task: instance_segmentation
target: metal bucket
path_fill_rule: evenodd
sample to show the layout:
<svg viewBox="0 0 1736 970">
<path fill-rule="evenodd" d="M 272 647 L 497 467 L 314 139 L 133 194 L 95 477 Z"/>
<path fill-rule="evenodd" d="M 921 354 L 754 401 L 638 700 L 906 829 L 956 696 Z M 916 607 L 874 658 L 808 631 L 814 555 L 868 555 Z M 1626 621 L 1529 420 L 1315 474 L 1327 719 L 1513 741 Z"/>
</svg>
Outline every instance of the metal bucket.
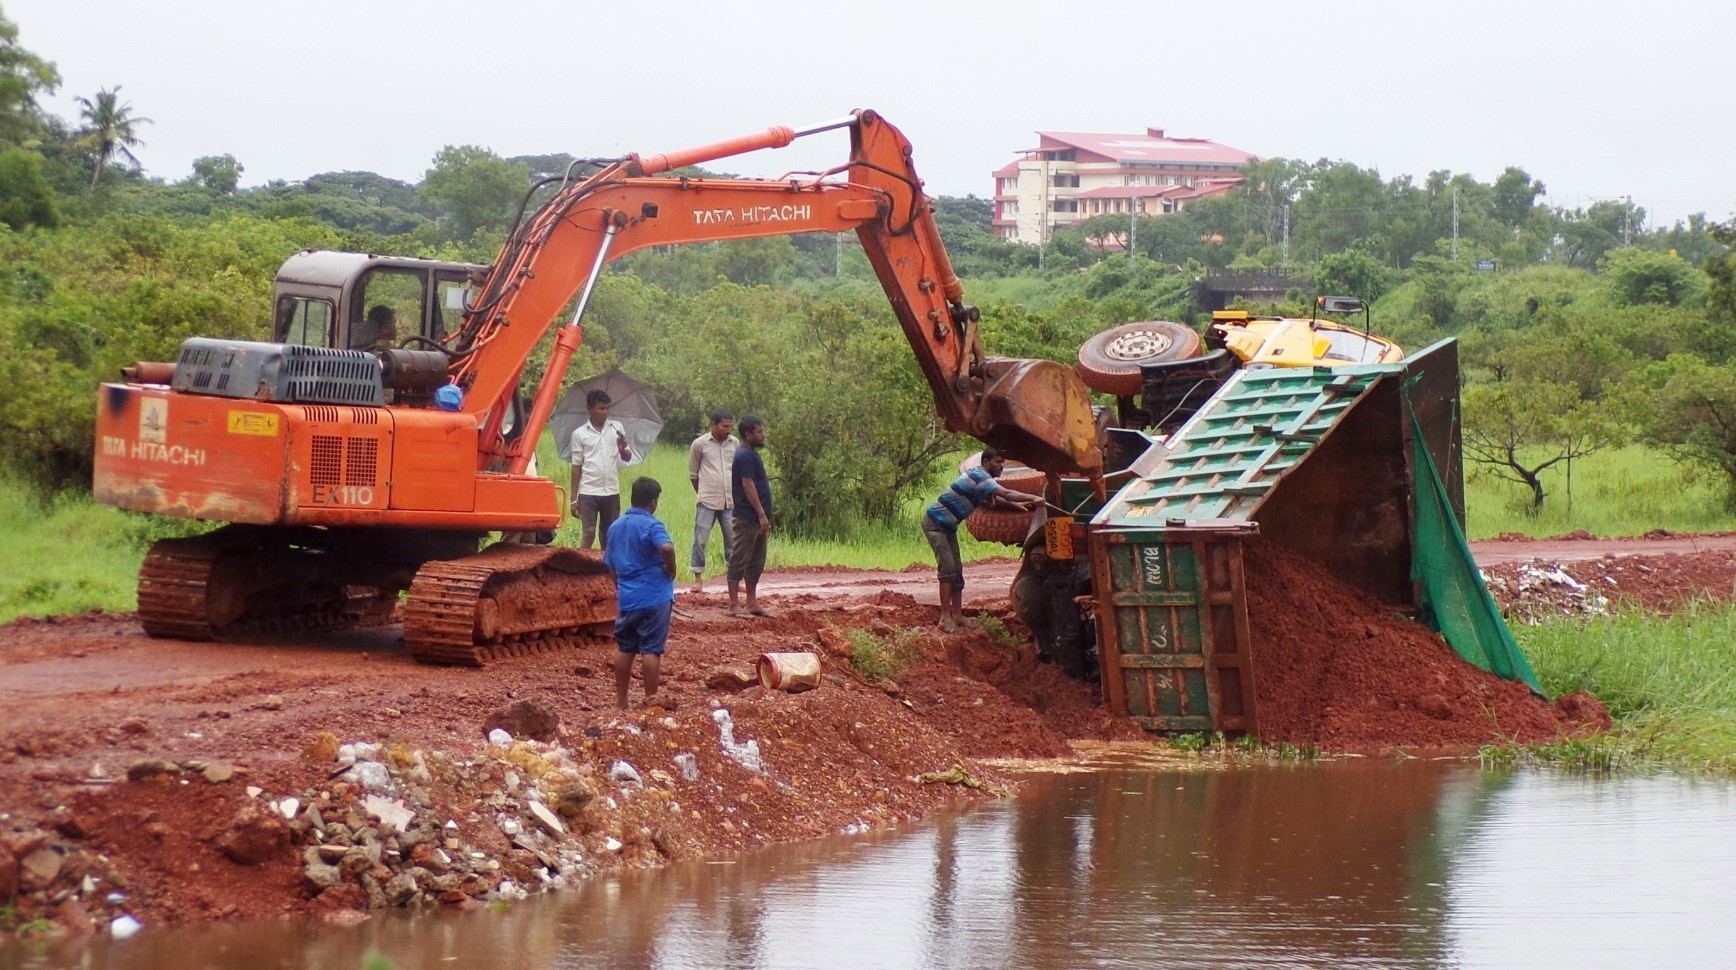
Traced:
<svg viewBox="0 0 1736 970">
<path fill-rule="evenodd" d="M 811 652 L 763 653 L 757 661 L 756 670 L 761 685 L 766 688 L 795 693 L 816 688 L 820 685 L 821 665 L 817 654 Z"/>
</svg>

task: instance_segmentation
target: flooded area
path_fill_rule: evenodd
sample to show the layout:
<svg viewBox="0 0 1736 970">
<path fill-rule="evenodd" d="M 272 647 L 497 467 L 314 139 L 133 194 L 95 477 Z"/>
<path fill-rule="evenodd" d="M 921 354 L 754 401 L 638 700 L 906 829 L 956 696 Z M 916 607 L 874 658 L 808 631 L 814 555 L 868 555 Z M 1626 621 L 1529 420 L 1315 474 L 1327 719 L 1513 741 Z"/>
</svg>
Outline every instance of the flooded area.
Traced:
<svg viewBox="0 0 1736 970">
<path fill-rule="evenodd" d="M 1024 795 L 911 826 L 591 881 L 567 892 L 494 911 L 375 919 L 353 929 L 289 922 L 147 931 L 129 940 L 0 950 L 0 967 L 360 967 L 371 949 L 398 967 L 586 968 L 979 967 L 1529 967 L 1730 966 L 1736 948 L 1736 786 L 1663 776 L 1609 779 L 1547 773 L 1482 771 L 1461 761 L 1368 759 L 1310 766 L 1222 770 L 1177 770 L 1138 765 L 1036 777 Z"/>
</svg>

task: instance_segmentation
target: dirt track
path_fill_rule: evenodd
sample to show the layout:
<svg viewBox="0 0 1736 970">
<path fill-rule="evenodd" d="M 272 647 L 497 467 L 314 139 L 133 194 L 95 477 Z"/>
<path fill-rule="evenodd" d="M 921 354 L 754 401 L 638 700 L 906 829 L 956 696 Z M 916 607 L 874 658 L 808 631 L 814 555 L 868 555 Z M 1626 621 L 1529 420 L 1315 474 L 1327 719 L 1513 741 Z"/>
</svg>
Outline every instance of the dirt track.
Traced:
<svg viewBox="0 0 1736 970">
<path fill-rule="evenodd" d="M 220 644 L 149 640 L 126 614 L 22 621 L 0 628 L 0 805 L 15 832 L 0 824 L 0 899 L 19 890 L 24 912 L 46 912 L 75 931 L 128 912 L 151 923 L 306 913 L 349 914 L 391 902 L 405 872 L 421 881 L 411 898 L 460 903 L 546 878 L 810 837 L 853 824 L 892 825 L 981 791 L 913 780 L 960 764 L 989 786 L 1005 780 L 978 758 L 1062 755 L 1071 739 L 1141 739 L 1141 731 L 1104 711 L 1096 690 L 1036 661 L 1030 644 L 996 643 L 984 629 L 946 636 L 933 629 L 935 588 L 930 566 L 898 572 L 802 569 L 768 573 L 760 591 L 774 618 L 749 620 L 726 617 L 720 595 L 682 596 L 665 669 L 670 710 L 615 712 L 608 645 L 537 655 L 475 671 L 422 667 L 407 659 L 397 627 Z M 1476 543 L 1476 553 L 1495 573 L 1543 555 L 1669 601 L 1705 591 L 1729 597 L 1735 536 L 1639 540 Z M 447 869 L 428 863 L 428 845 L 398 847 L 358 806 L 367 790 L 338 776 L 331 747 L 354 741 L 383 743 L 396 786 L 387 791 L 415 809 L 415 824 L 459 858 Z M 558 783 L 604 794 L 577 816 L 560 861 L 502 834 L 514 823 L 531 830 L 528 765 L 542 765 L 550 805 Z M 791 696 L 726 682 L 763 651 L 812 650 L 823 655 L 830 676 L 822 690 Z M 350 823 L 340 836 L 310 828 L 305 812 L 270 838 L 285 840 L 260 862 L 238 863 L 219 849 L 257 827 L 258 805 L 288 796 Z M 556 747 L 507 751 L 482 744 L 483 721 L 513 701 L 535 701 L 561 720 Z M 869 684 L 850 666 L 849 630 L 906 643 L 910 666 L 893 683 Z M 1017 563 L 1001 558 L 968 566 L 966 604 L 1018 630 L 1004 597 Z M 324 841 L 367 838 L 377 847 L 334 887 L 310 885 L 297 846 L 344 852 Z M 730 711 L 737 737 L 759 743 L 766 767 L 756 772 L 725 756 L 713 712 Z M 642 788 L 607 778 L 615 761 L 634 763 L 646 776 Z M 699 780 L 675 778 L 671 756 L 695 754 Z M 233 779 L 206 781 L 200 762 L 235 768 Z"/>
</svg>

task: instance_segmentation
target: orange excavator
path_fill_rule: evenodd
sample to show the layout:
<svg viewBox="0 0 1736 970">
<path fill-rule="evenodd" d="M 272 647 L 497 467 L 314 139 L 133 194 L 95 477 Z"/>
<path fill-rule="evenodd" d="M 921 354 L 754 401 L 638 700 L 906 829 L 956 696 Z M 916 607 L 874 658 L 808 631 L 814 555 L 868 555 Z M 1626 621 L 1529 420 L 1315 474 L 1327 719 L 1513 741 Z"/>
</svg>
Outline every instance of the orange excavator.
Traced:
<svg viewBox="0 0 1736 970">
<path fill-rule="evenodd" d="M 403 590 L 404 637 L 412 655 L 423 662 L 478 665 L 492 658 L 557 647 L 605 634 L 614 612 L 612 586 L 597 557 L 570 549 L 502 542 L 477 552 L 486 533 L 549 530 L 559 524 L 567 503 L 558 484 L 527 471 L 582 335 L 582 316 L 599 275 L 611 260 L 644 247 L 806 232 L 856 231 L 923 371 L 946 428 L 975 436 L 1038 470 L 1097 477 L 1102 465 L 1087 387 L 1063 364 L 986 356 L 977 334 L 978 311 L 964 303 L 903 134 L 870 110 L 799 130 L 783 127 L 684 151 L 608 160 L 594 175 L 556 179 L 548 199 L 520 218 L 491 267 L 313 251 L 292 256 L 277 278 L 274 342 L 192 338 L 173 364 L 139 364 L 99 392 L 94 488 L 97 501 L 131 510 L 229 523 L 203 536 L 157 542 L 142 565 L 138 594 L 140 619 L 150 635 L 200 639 L 295 626 L 338 627 L 389 617 Z M 672 171 L 838 129 L 851 132 L 850 160 L 834 169 L 775 180 L 674 177 Z M 525 365 L 551 328 L 556 329 L 548 362 L 524 406 Z"/>
</svg>

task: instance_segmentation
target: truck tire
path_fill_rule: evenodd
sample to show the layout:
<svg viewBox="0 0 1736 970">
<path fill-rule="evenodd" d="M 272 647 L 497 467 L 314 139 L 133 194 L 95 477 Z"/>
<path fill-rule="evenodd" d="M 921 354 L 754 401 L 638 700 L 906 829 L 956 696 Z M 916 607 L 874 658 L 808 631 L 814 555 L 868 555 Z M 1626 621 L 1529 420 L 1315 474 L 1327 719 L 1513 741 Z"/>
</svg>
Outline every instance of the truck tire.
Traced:
<svg viewBox="0 0 1736 970">
<path fill-rule="evenodd" d="M 1198 333 L 1185 324 L 1168 321 L 1144 321 L 1125 324 L 1102 331 L 1086 341 L 1079 350 L 1077 371 L 1086 385 L 1094 390 L 1119 397 L 1131 397 L 1141 392 L 1142 366 L 1186 359 L 1198 355 L 1204 345 Z"/>
<path fill-rule="evenodd" d="M 1030 528 L 1034 511 L 978 508 L 964 522 L 968 532 L 979 541 L 1017 545 L 1023 542 Z M 1044 473 L 1022 465 L 1010 463 L 996 482 L 1009 489 L 1040 495 L 1045 487 Z M 959 465 L 960 474 L 980 465 L 980 454 L 972 454 Z"/>
</svg>

